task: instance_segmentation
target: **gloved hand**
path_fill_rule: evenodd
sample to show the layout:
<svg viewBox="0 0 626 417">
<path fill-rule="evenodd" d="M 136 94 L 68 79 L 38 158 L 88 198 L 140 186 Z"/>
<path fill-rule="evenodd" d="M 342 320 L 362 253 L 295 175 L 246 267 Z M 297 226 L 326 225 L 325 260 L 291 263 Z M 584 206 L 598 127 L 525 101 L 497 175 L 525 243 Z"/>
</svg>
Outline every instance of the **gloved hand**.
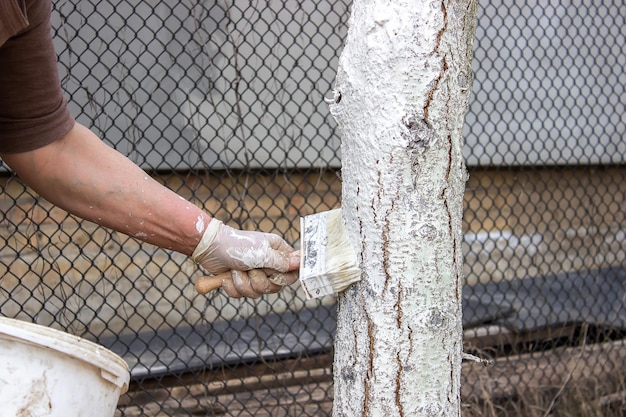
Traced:
<svg viewBox="0 0 626 417">
<path fill-rule="evenodd" d="M 277 235 L 268 233 L 238 230 L 226 225 L 214 218 L 210 222 L 195 250 L 192 255 L 192 259 L 210 273 L 215 274 L 231 270 L 233 280 L 224 280 L 223 287 L 227 294 L 232 297 L 238 298 L 243 296 L 256 298 L 264 294 L 277 292 L 285 285 L 291 284 L 298 279 L 299 253 Z"/>
</svg>

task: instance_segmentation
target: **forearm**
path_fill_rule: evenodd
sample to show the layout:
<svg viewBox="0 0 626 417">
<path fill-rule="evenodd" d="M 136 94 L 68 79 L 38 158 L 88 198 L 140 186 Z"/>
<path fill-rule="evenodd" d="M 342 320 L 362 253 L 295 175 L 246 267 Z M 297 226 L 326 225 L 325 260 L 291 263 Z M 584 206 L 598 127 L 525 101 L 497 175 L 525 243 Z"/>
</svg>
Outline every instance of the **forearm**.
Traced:
<svg viewBox="0 0 626 417">
<path fill-rule="evenodd" d="M 31 187 L 50 202 L 80 217 L 147 242 L 188 255 L 194 250 L 210 220 L 208 214 L 153 179 L 126 157 L 105 144 L 85 127 L 77 124 L 66 136 L 50 145 L 30 152 L 2 155 L 3 160 Z"/>
</svg>

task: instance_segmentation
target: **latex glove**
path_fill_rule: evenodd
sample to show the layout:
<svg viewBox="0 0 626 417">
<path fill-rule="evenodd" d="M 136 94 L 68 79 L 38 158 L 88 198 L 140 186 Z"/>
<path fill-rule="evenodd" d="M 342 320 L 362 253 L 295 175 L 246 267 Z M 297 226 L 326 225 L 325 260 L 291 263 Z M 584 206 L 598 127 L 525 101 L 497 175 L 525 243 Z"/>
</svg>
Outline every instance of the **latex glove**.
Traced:
<svg viewBox="0 0 626 417">
<path fill-rule="evenodd" d="M 232 280 L 224 280 L 223 287 L 229 296 L 237 298 L 243 296 L 255 298 L 263 294 L 277 292 L 285 285 L 293 284 L 298 278 L 299 254 L 278 235 L 253 231 L 238 230 L 224 224 L 216 219 L 212 219 L 204 233 L 202 238 L 192 255 L 192 259 L 199 264 L 211 274 L 216 274 L 230 270 L 232 271 Z"/>
</svg>

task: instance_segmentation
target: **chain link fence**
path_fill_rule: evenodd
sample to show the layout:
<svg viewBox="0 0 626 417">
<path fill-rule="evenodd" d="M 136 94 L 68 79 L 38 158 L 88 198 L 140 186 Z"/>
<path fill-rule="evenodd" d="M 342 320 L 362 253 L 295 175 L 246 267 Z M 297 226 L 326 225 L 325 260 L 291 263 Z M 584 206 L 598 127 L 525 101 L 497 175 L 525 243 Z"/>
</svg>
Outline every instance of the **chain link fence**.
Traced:
<svg viewBox="0 0 626 417">
<path fill-rule="evenodd" d="M 474 94 L 465 129 L 465 154 L 470 173 L 465 199 L 465 276 L 464 303 L 465 351 L 495 360 L 491 367 L 463 363 L 464 415 L 483 415 L 521 397 L 546 395 L 541 415 L 549 413 L 574 382 L 586 395 L 580 404 L 606 414 L 624 412 L 626 309 L 626 91 L 626 6 L 620 1 L 501 1 L 480 3 L 474 55 Z M 297 246 L 300 216 L 340 206 L 341 191 L 339 138 L 323 98 L 331 92 L 349 14 L 349 1 L 227 1 L 55 0 L 53 24 L 63 86 L 75 117 L 166 185 L 229 224 L 279 233 Z M 132 370 L 131 388 L 119 404 L 119 416 L 329 416 L 332 402 L 332 344 L 335 325 L 334 298 L 307 301 L 298 284 L 258 300 L 231 300 L 219 291 L 206 297 L 195 294 L 192 281 L 203 273 L 186 257 L 147 245 L 68 215 L 40 198 L 2 167 L 0 295 L 0 314 L 57 328 L 101 343 L 125 358 Z"/>
</svg>

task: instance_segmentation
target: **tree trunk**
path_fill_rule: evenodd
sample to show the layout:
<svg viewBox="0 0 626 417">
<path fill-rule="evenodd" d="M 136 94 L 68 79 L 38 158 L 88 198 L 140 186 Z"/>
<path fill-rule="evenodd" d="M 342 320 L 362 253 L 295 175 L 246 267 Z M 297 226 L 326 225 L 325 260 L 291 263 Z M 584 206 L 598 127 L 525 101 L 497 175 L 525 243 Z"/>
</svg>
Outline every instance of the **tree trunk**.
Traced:
<svg viewBox="0 0 626 417">
<path fill-rule="evenodd" d="M 334 416 L 423 416 L 460 416 L 460 376 L 462 349 L 461 295 L 462 275 L 462 207 L 466 171 L 462 155 L 462 129 L 472 87 L 471 63 L 476 7 L 475 0 L 451 1 L 394 1 L 354 0 L 346 43 L 340 60 L 331 112 L 337 121 L 342 135 L 343 217 L 352 241 L 360 257 L 362 280 L 339 297 L 334 370 Z"/>
</svg>

